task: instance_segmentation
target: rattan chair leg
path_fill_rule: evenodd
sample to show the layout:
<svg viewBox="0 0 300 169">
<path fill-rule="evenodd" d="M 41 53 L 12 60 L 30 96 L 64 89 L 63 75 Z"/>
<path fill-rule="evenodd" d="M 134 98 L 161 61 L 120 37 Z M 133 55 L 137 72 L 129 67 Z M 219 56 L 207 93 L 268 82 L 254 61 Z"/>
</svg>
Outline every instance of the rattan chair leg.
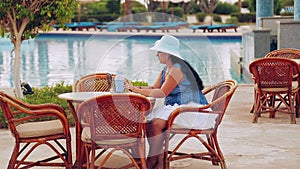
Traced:
<svg viewBox="0 0 300 169">
<path fill-rule="evenodd" d="M 290 107 L 289 106 L 291 113 L 290 118 L 291 120 L 291 124 L 296 124 L 296 112 L 295 105 L 297 97 L 296 99 L 294 98 L 298 96 L 296 95 L 298 94 L 293 94 L 292 96 L 288 98 L 288 102 Z"/>
<path fill-rule="evenodd" d="M 15 144 L 15 146 L 9 162 L 8 168 L 10 169 L 14 168 L 14 164 L 16 164 L 18 154 L 19 150 L 19 144 Z"/>
<path fill-rule="evenodd" d="M 291 115 L 291 124 L 296 124 L 295 114 L 293 112 Z"/>
<path fill-rule="evenodd" d="M 300 96 L 299 91 L 298 91 L 295 97 L 296 97 L 295 101 L 296 99 L 295 108 L 296 118 L 299 118 L 299 112 L 300 104 L 299 106 L 300 102 Z"/>
<path fill-rule="evenodd" d="M 216 151 L 218 154 L 220 158 L 220 162 L 219 163 L 222 169 L 227 169 L 226 162 L 225 164 L 225 159 L 220 147 L 217 139 L 217 135 L 214 135 L 214 139 Z"/>
<path fill-rule="evenodd" d="M 261 100 L 259 99 L 259 95 L 257 95 L 256 103 L 254 105 L 254 109 L 252 123 L 257 123 L 258 119 L 259 115 L 260 117 L 260 112 L 259 112 L 261 109 Z"/>
<path fill-rule="evenodd" d="M 275 109 L 272 111 L 270 111 L 269 116 L 269 118 L 275 118 L 276 109 L 275 108 L 276 95 L 272 95 L 271 97 L 270 95 L 269 102 L 269 107 L 271 107 Z"/>
<path fill-rule="evenodd" d="M 220 161 L 220 167 L 223 169 L 227 169 L 227 167 L 225 161 Z"/>
</svg>

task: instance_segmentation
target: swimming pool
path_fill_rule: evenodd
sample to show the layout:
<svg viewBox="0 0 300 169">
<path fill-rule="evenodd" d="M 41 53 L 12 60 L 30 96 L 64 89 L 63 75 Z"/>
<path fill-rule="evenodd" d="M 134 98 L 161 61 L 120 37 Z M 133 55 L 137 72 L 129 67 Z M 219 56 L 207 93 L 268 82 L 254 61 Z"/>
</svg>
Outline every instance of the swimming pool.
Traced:
<svg viewBox="0 0 300 169">
<path fill-rule="evenodd" d="M 155 52 L 148 50 L 161 35 L 125 35 L 83 34 L 65 33 L 61 34 L 55 33 L 46 33 L 39 35 L 36 39 L 23 42 L 22 47 L 22 66 L 21 79 L 36 87 L 50 85 L 63 81 L 66 83 L 71 84 L 81 76 L 89 73 L 102 72 L 106 72 L 115 73 L 121 70 L 128 79 L 136 80 L 134 79 L 147 80 L 150 84 L 154 82 L 162 66 L 158 61 Z M 241 83 L 244 83 L 233 76 L 230 72 L 230 48 L 240 48 L 241 44 L 241 36 L 180 36 L 176 36 L 182 41 L 181 54 L 199 73 L 205 84 L 212 84 L 224 80 L 233 78 L 237 80 Z M 0 86 L 13 87 L 13 67 L 11 50 L 13 46 L 8 39 L 0 39 Z"/>
</svg>

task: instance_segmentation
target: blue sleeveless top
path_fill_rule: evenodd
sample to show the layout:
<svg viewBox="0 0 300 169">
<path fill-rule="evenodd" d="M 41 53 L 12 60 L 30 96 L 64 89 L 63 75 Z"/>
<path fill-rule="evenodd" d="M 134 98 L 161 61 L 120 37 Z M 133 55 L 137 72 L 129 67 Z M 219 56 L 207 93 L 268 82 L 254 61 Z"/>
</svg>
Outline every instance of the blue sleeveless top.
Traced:
<svg viewBox="0 0 300 169">
<path fill-rule="evenodd" d="M 187 104 L 191 102 L 197 103 L 205 105 L 209 103 L 207 101 L 201 90 L 200 91 L 196 91 L 193 89 L 192 88 L 191 83 L 187 78 L 185 74 L 184 73 L 184 78 L 182 82 L 179 83 L 176 87 L 165 99 L 164 105 L 173 105 L 177 103 L 179 105 L 183 104 Z M 162 85 L 165 81 L 165 76 L 167 68 L 166 65 L 162 71 L 162 79 L 161 83 Z M 181 64 L 176 63 L 172 66 L 182 69 L 180 65 Z"/>
</svg>

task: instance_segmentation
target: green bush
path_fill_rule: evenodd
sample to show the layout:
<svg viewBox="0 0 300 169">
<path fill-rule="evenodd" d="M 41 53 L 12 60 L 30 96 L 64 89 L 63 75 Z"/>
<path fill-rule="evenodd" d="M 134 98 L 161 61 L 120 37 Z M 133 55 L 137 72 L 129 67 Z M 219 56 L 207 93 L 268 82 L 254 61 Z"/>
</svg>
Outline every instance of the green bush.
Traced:
<svg viewBox="0 0 300 169">
<path fill-rule="evenodd" d="M 225 23 L 228 24 L 238 24 L 238 19 L 236 17 L 232 17 L 228 19 L 227 19 Z"/>
<path fill-rule="evenodd" d="M 175 7 L 173 8 L 174 16 L 181 18 L 185 17 L 184 16 L 184 12 L 182 8 L 178 7 Z M 155 12 L 164 13 L 168 13 L 166 14 L 172 15 L 172 8 L 164 9 L 164 10 L 161 8 L 157 8 L 153 11 Z"/>
<path fill-rule="evenodd" d="M 106 14 L 110 13 L 109 9 L 107 8 L 105 3 L 91 3 L 86 5 L 86 12 L 87 10 L 88 14 L 93 15 L 102 14 Z M 84 13 L 85 12 L 83 8 L 82 13 Z"/>
<path fill-rule="evenodd" d="M 55 84 L 52 86 L 46 86 L 41 88 L 37 88 L 33 87 L 34 94 L 29 95 L 25 95 L 23 99 L 20 99 L 27 103 L 32 104 L 36 104 L 51 103 L 59 105 L 66 111 L 68 120 L 69 120 L 71 126 L 75 125 L 73 117 L 65 100 L 58 98 L 58 95 L 63 93 L 72 92 L 72 86 L 70 85 L 65 85 L 63 81 L 60 83 Z M 2 112 L 2 110 L 0 110 L 0 127 L 3 128 L 7 128 L 7 123 L 5 118 Z"/>
<path fill-rule="evenodd" d="M 222 22 L 222 20 L 221 16 L 217 15 L 218 14 L 213 14 L 213 20 L 216 22 Z"/>
<path fill-rule="evenodd" d="M 180 7 L 175 7 L 173 8 L 174 16 L 180 17 L 178 18 L 183 18 L 184 14 L 184 12 L 182 8 Z M 167 13 L 172 14 L 172 8 L 167 11 L 169 12 Z"/>
<path fill-rule="evenodd" d="M 256 22 L 256 14 L 254 13 L 235 13 L 230 15 L 232 16 L 230 17 L 236 17 L 238 20 L 238 22 Z"/>
<path fill-rule="evenodd" d="M 230 4 L 232 3 L 224 2 L 219 2 L 217 5 L 217 6 L 213 12 L 217 14 L 225 14 L 225 15 L 234 13 L 239 12 L 239 10 L 238 6 L 234 5 Z"/>
<path fill-rule="evenodd" d="M 92 19 L 97 21 L 100 22 L 110 22 L 115 20 L 119 18 L 121 16 L 118 14 L 102 14 L 100 15 L 89 15 L 88 18 L 89 20 L 93 20 Z M 87 21 L 86 18 L 82 18 L 84 19 L 80 21 Z"/>
<path fill-rule="evenodd" d="M 292 12 L 283 12 L 279 14 L 282 16 L 293 16 L 295 14 Z"/>
<path fill-rule="evenodd" d="M 87 3 L 85 8 L 83 4 L 82 6 L 83 10 L 82 12 L 84 13 L 85 12 L 84 9 L 88 12 L 88 14 L 96 15 L 99 14 L 120 14 L 120 0 L 116 0 L 112 1 L 103 1 L 92 3 Z"/>
<path fill-rule="evenodd" d="M 133 15 L 134 14 L 138 13 L 142 13 L 147 12 L 147 9 L 144 7 L 133 7 L 132 10 Z"/>
<path fill-rule="evenodd" d="M 132 85 L 135 86 L 148 86 L 148 82 L 147 82 L 140 80 L 135 80 L 131 81 Z"/>
<path fill-rule="evenodd" d="M 197 13 L 196 12 L 196 17 L 199 22 L 204 22 L 204 20 L 206 16 L 206 14 L 201 12 Z"/>
</svg>

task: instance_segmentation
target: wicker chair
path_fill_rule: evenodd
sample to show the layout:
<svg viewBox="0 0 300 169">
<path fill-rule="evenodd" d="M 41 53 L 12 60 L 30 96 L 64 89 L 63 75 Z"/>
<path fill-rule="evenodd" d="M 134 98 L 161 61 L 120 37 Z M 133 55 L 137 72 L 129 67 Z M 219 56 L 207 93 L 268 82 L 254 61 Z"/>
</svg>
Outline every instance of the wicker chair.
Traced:
<svg viewBox="0 0 300 169">
<path fill-rule="evenodd" d="M 284 48 L 276 50 L 275 50 L 268 53 L 265 57 L 278 57 L 292 59 L 300 59 L 300 51 L 299 49 L 289 48 Z M 298 98 L 296 100 L 296 117 L 299 117 L 300 112 L 299 108 L 300 110 L 300 102 L 298 101 L 300 98 L 299 92 L 297 96 Z"/>
<path fill-rule="evenodd" d="M 289 114 L 292 124 L 296 123 L 295 114 L 295 106 L 299 88 L 299 75 L 298 77 L 299 68 L 298 64 L 294 61 L 290 59 L 282 58 L 269 57 L 267 58 L 263 58 L 253 61 L 249 66 L 250 73 L 253 73 L 255 95 L 254 104 L 254 110 L 253 123 L 257 122 L 259 116 L 263 113 L 270 113 L 270 118 L 275 118 L 275 112 L 280 112 Z"/>
<path fill-rule="evenodd" d="M 76 80 L 74 84 L 73 85 L 73 92 L 108 92 L 113 88 L 115 83 L 114 80 L 115 76 L 114 74 L 106 73 L 94 73 L 92 74 L 88 74 L 81 77 L 80 79 Z M 84 153 L 83 147 L 80 146 L 80 144 L 76 144 L 76 154 L 79 156 L 85 156 Z M 85 161 L 80 161 L 84 158 L 77 158 L 75 163 L 79 166 Z M 79 137 L 80 137 L 81 133 L 81 129 L 76 129 L 78 130 L 77 137 Z M 79 104 L 79 103 L 74 103 L 77 111 Z M 80 138 L 76 139 L 78 140 Z M 79 128 L 79 123 L 78 126 Z"/>
<path fill-rule="evenodd" d="M 36 166 L 57 166 L 69 168 L 72 168 L 71 138 L 71 136 L 69 129 L 69 124 L 64 110 L 59 106 L 52 104 L 41 104 L 37 105 L 27 104 L 0 91 L 0 105 L 4 114 L 7 119 L 8 125 L 11 132 L 15 139 L 15 145 L 7 168 L 11 169 L 18 168 L 30 168 Z M 41 159 L 36 161 L 31 160 L 30 155 L 38 149 L 45 148 L 44 146 L 47 146 L 47 154 L 52 151 L 51 157 L 44 157 L 42 153 Z M 38 119 L 45 121 L 32 122 Z"/>
<path fill-rule="evenodd" d="M 114 74 L 106 73 L 96 73 L 94 74 L 89 74 L 82 77 L 74 83 L 73 87 L 73 91 L 76 92 L 108 92 L 114 85 L 114 79 L 115 75 Z"/>
<path fill-rule="evenodd" d="M 82 165 L 84 167 L 91 168 L 95 168 L 95 162 L 99 157 L 104 156 L 103 161 L 99 164 L 98 168 L 102 168 L 115 151 L 121 151 L 128 156 L 132 163 L 122 167 L 117 168 L 128 168 L 134 166 L 137 168 L 146 168 L 145 153 L 145 142 L 143 133 L 145 118 L 145 114 L 149 111 L 151 106 L 149 100 L 143 96 L 135 94 L 111 94 L 109 95 L 100 96 L 86 101 L 79 105 L 77 113 L 83 129 L 81 138 L 85 148 L 87 163 Z M 103 149 L 102 150 L 96 157 L 96 149 Z"/>
<path fill-rule="evenodd" d="M 220 164 L 222 169 L 226 168 L 225 160 L 219 145 L 218 142 L 217 135 L 218 127 L 222 121 L 224 115 L 228 105 L 237 87 L 237 82 L 233 80 L 226 80 L 228 81 L 221 82 L 205 89 L 203 92 L 207 98 L 211 98 L 211 102 L 207 105 L 202 107 L 183 107 L 179 108 L 172 112 L 169 118 L 167 126 L 167 130 L 165 145 L 165 168 L 170 168 L 170 164 L 172 161 L 179 160 L 187 158 L 191 158 L 211 161 L 214 166 Z M 202 114 L 216 114 L 217 117 L 213 128 L 209 128 L 197 129 L 184 127 L 173 124 L 178 115 L 189 112 L 198 112 Z M 198 152 L 192 153 L 184 152 L 180 149 L 182 146 L 189 138 L 195 138 L 208 150 L 203 152 Z M 170 140 L 177 135 L 185 135 L 180 142 L 172 143 L 172 146 L 175 145 L 175 148 L 170 149 Z M 206 136 L 207 141 L 201 137 L 201 135 Z"/>
<path fill-rule="evenodd" d="M 300 50 L 292 48 L 284 48 L 282 49 L 278 49 L 270 52 L 264 57 L 278 57 L 292 59 L 300 59 Z"/>
</svg>

